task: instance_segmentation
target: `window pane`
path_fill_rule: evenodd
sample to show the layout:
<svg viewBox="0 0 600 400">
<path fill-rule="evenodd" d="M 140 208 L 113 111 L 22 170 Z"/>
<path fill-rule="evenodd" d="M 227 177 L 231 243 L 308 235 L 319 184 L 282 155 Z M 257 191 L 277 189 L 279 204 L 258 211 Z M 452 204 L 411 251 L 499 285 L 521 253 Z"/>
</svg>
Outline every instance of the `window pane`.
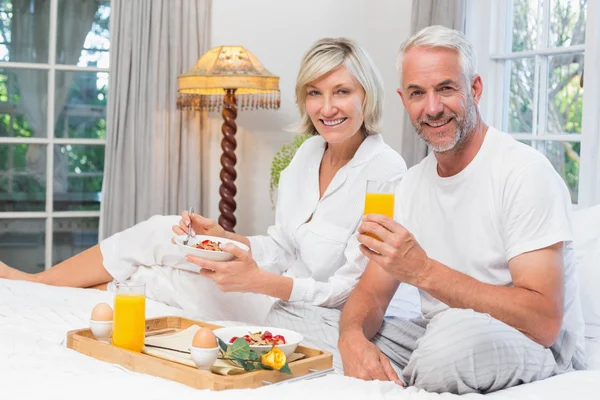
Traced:
<svg viewBox="0 0 600 400">
<path fill-rule="evenodd" d="M 8 265 L 29 273 L 36 273 L 44 270 L 45 244 L 45 219 L 0 219 L 0 259 Z"/>
<path fill-rule="evenodd" d="M 47 63 L 49 48 L 49 13 L 50 1 L 20 1 L 0 0 L 0 7 L 0 49 L 0 60 L 18 62 Z"/>
<path fill-rule="evenodd" d="M 44 211 L 46 195 L 46 145 L 32 144 L 0 144 L 0 211 Z"/>
<path fill-rule="evenodd" d="M 539 141 L 521 141 L 524 143 L 534 147 L 548 158 L 556 170 L 565 181 L 571 195 L 571 200 L 576 205 L 578 201 L 579 177 L 580 155 L 580 142 Z"/>
<path fill-rule="evenodd" d="M 573 133 L 580 134 L 582 131 L 582 121 L 583 89 L 581 86 L 581 79 L 584 68 L 584 59 L 583 54 L 570 54 L 565 55 L 549 57 L 548 102 L 548 111 L 546 129 L 548 133 L 553 133 L 557 134 L 566 133 Z"/>
<path fill-rule="evenodd" d="M 511 70 L 508 115 L 508 131 L 512 133 L 532 133 L 533 119 L 535 72 L 535 58 L 517 59 L 508 62 Z"/>
<path fill-rule="evenodd" d="M 0 20 L 2 23 L 2 27 L 0 30 L 0 61 L 5 62 L 9 61 L 10 57 L 10 27 L 12 16 L 12 3 L 5 1 L 0 1 Z"/>
<path fill-rule="evenodd" d="M 7 137 L 46 137 L 47 117 L 48 79 L 48 72 L 43 70 L 21 69 L 14 69 L 2 68 L 0 72 L 0 136 Z"/>
<path fill-rule="evenodd" d="M 513 0 L 512 5 L 512 51 L 515 52 L 532 50 L 536 49 L 539 30 L 543 22 L 541 19 L 542 15 L 540 10 L 544 0 Z"/>
<path fill-rule="evenodd" d="M 55 96 L 55 105 L 57 110 L 61 110 L 55 124 L 55 137 L 106 139 L 106 108 L 108 84 L 108 73 L 82 72 L 56 72 L 56 79 L 57 88 Z M 69 92 L 65 94 L 67 88 Z"/>
<path fill-rule="evenodd" d="M 79 210 L 99 210 L 104 167 L 104 157 L 105 151 L 104 146 L 86 145 L 57 145 L 55 153 L 54 198 L 54 211 Z"/>
<path fill-rule="evenodd" d="M 109 68 L 109 48 L 110 43 L 109 30 L 110 2 L 95 0 L 59 0 L 58 8 L 57 41 L 57 64 L 69 64 L 81 66 L 95 66 L 103 68 Z"/>
<path fill-rule="evenodd" d="M 98 234 L 99 218 L 55 218 L 53 220 L 53 255 L 52 264 L 55 265 L 97 244 L 98 242 Z"/>
<path fill-rule="evenodd" d="M 587 0 L 550 0 L 549 47 L 558 47 L 578 45 L 585 43 L 585 32 L 587 4 Z"/>
</svg>

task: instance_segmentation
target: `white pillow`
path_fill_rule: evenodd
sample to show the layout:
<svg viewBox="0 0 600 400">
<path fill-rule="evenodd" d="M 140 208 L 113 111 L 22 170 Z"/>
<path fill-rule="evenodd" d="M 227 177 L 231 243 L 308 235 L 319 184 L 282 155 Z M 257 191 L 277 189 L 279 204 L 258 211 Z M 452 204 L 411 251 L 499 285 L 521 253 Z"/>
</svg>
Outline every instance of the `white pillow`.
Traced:
<svg viewBox="0 0 600 400">
<path fill-rule="evenodd" d="M 586 337 L 600 340 L 600 205 L 588 208 L 575 210 L 573 214 L 573 219 L 574 245 L 576 257 L 578 263 L 577 267 L 580 292 L 580 297 L 583 315 L 586 327 Z"/>
<path fill-rule="evenodd" d="M 401 283 L 386 311 L 385 316 L 387 318 L 394 317 L 406 319 L 418 318 L 422 316 L 421 311 L 421 306 L 420 295 L 418 289 L 411 285 L 405 283 Z"/>
</svg>

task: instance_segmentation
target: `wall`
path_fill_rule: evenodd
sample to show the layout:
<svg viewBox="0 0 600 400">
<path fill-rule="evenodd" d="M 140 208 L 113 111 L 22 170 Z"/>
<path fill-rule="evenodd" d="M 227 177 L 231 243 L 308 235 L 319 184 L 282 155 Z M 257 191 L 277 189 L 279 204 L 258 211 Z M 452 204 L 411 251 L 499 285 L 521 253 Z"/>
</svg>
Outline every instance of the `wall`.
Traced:
<svg viewBox="0 0 600 400">
<path fill-rule="evenodd" d="M 275 219 L 269 195 L 270 163 L 276 152 L 294 135 L 285 129 L 298 118 L 294 97 L 295 79 L 303 53 L 319 38 L 345 36 L 355 40 L 365 47 L 379 68 L 385 81 L 386 95 L 383 126 L 385 139 L 395 150 L 400 151 L 400 129 L 405 114 L 396 91 L 398 83 L 394 62 L 400 44 L 408 37 L 410 28 L 411 0 L 314 0 L 292 1 L 268 0 L 217 0 L 213 2 L 211 34 L 212 45 L 242 45 L 254 54 L 273 73 L 280 76 L 281 108 L 276 111 L 255 111 L 239 112 L 237 120 L 237 192 L 236 231 L 244 235 L 264 233 Z M 221 124 L 221 116 L 212 112 L 209 116 L 209 131 L 204 138 L 203 199 L 203 213 L 214 219 L 218 218 Z"/>
</svg>

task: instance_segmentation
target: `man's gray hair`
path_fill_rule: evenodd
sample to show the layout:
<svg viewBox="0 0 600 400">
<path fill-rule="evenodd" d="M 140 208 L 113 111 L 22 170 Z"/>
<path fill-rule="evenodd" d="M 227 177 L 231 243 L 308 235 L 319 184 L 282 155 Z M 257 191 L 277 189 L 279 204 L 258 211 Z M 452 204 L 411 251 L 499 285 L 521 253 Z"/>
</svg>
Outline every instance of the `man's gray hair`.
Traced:
<svg viewBox="0 0 600 400">
<path fill-rule="evenodd" d="M 462 32 L 438 25 L 434 25 L 425 28 L 416 33 L 403 43 L 396 60 L 396 68 L 399 74 L 402 85 L 402 65 L 404 54 L 409 50 L 416 47 L 422 47 L 433 48 L 437 47 L 451 49 L 458 53 L 462 73 L 468 86 L 474 77 L 476 72 L 476 55 L 473 47 L 466 37 Z"/>
</svg>

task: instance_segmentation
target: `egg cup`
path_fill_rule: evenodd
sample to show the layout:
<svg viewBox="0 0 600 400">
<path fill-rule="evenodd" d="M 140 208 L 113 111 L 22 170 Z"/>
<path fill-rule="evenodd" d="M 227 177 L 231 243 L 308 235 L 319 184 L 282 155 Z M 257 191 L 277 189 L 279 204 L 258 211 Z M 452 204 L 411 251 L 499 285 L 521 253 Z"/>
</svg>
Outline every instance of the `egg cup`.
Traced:
<svg viewBox="0 0 600 400">
<path fill-rule="evenodd" d="M 112 335 L 113 325 L 113 321 L 98 321 L 90 320 L 90 327 L 93 334 L 99 341 L 106 343 L 110 343 L 110 339 Z"/>
<path fill-rule="evenodd" d="M 190 346 L 190 352 L 192 360 L 197 367 L 202 370 L 209 371 L 218 358 L 219 352 L 219 347 L 211 348 L 202 348 Z"/>
</svg>

